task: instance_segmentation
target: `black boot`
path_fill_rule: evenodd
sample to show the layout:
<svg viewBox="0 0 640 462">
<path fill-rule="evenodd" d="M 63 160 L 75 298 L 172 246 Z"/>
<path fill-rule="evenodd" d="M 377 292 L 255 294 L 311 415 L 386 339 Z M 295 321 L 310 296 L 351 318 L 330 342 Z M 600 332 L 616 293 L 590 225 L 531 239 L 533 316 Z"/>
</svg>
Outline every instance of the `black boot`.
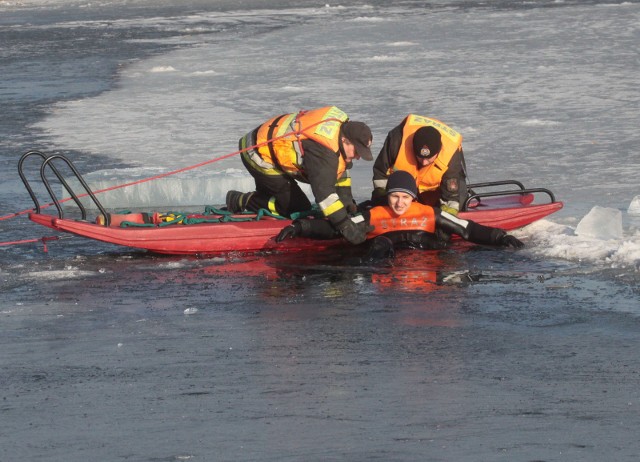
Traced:
<svg viewBox="0 0 640 462">
<path fill-rule="evenodd" d="M 233 190 L 229 190 L 226 195 L 226 201 L 227 210 L 233 213 L 238 213 L 243 211 L 246 205 L 245 201 L 243 205 L 243 196 L 245 196 L 245 193 Z"/>
</svg>

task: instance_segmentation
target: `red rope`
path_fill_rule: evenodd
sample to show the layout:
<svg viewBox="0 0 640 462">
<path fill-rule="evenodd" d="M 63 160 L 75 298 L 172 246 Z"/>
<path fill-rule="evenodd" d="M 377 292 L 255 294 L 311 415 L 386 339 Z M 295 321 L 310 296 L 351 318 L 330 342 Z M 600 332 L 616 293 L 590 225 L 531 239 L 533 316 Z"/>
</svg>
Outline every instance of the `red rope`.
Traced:
<svg viewBox="0 0 640 462">
<path fill-rule="evenodd" d="M 11 213 L 11 214 L 0 217 L 0 221 L 15 217 L 23 214 L 26 213 L 33 211 L 33 209 L 28 209 L 30 210 L 23 210 L 25 211 Z"/>
<path fill-rule="evenodd" d="M 56 236 L 46 236 L 39 238 L 22 240 L 16 241 L 0 242 L 0 246 L 13 245 L 23 244 L 37 242 L 42 242 L 44 247 L 44 252 L 48 252 L 47 241 L 61 239 Z"/>
</svg>

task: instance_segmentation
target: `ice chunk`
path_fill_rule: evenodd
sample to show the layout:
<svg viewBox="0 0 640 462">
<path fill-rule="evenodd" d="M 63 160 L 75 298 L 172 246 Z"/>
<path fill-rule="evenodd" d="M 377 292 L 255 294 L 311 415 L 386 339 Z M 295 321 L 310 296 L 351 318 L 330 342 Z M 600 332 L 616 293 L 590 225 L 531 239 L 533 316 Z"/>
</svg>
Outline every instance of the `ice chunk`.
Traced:
<svg viewBox="0 0 640 462">
<path fill-rule="evenodd" d="M 627 212 L 629 215 L 640 216 L 640 195 L 636 195 L 632 200 L 628 208 Z"/>
<path fill-rule="evenodd" d="M 604 240 L 615 239 L 621 239 L 623 235 L 622 224 L 622 213 L 620 210 L 598 206 L 594 206 L 590 211 L 578 224 L 575 231 L 577 236 L 586 237 Z"/>
</svg>

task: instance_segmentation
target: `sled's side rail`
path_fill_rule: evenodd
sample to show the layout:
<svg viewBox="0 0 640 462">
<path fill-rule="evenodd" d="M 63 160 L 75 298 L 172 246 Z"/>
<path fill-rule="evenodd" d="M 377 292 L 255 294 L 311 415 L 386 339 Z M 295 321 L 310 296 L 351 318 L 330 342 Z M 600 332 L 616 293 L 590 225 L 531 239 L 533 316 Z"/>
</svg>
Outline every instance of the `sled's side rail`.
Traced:
<svg viewBox="0 0 640 462">
<path fill-rule="evenodd" d="M 467 210 L 470 204 L 476 200 L 479 204 L 482 198 L 503 196 L 516 195 L 514 194 L 522 195 L 538 193 L 542 193 L 548 196 L 551 203 L 557 202 L 554 195 L 548 188 L 525 188 L 523 184 L 515 180 L 507 180 L 501 181 L 471 184 L 467 185 L 468 189 L 469 195 L 463 205 L 462 210 Z M 504 186 L 511 185 L 517 186 L 517 188 L 492 191 L 480 192 L 476 191 L 477 189 L 487 187 Z"/>
<path fill-rule="evenodd" d="M 52 189 L 46 176 L 46 167 L 51 167 L 51 161 L 58 159 L 66 163 L 82 186 L 87 194 L 105 218 L 104 226 L 109 226 L 110 222 L 109 217 L 105 209 L 91 190 L 88 185 L 71 161 L 62 155 L 55 154 L 45 159 L 40 168 L 40 173 L 42 180 L 54 203 L 58 211 L 59 217 L 63 219 L 63 211 L 60 202 Z M 74 199 L 74 200 L 81 210 L 83 220 L 86 220 L 86 210 L 81 204 L 77 196 L 71 189 L 66 182 L 62 182 L 67 191 Z"/>
<path fill-rule="evenodd" d="M 518 187 L 518 189 L 522 190 L 526 189 L 522 183 L 516 180 L 500 180 L 502 181 L 484 182 L 480 183 L 468 184 L 467 187 L 469 194 L 473 194 L 472 190 L 480 188 L 489 187 L 510 185 L 514 185 Z"/>
<path fill-rule="evenodd" d="M 40 179 L 48 192 L 57 210 L 59 219 L 64 218 L 64 212 L 61 205 L 61 202 L 53 190 L 47 176 L 47 170 L 52 171 L 58 180 L 78 207 L 83 221 L 87 219 L 87 212 L 79 197 L 65 179 L 65 178 L 52 161 L 59 160 L 66 164 L 81 185 L 85 192 L 82 196 L 89 196 L 93 202 L 106 219 L 105 226 L 109 226 L 109 216 L 104 208 L 81 175 L 72 162 L 62 155 L 57 154 L 48 156 L 39 151 L 32 150 L 22 155 L 19 161 L 18 168 L 19 175 L 29 194 L 34 203 L 36 213 L 40 214 L 41 207 L 38 199 L 24 173 L 24 163 L 27 158 L 33 155 L 39 156 L 42 160 L 40 167 Z"/>
<path fill-rule="evenodd" d="M 36 195 L 31 187 L 30 183 L 24 173 L 24 163 L 28 157 L 35 155 L 39 156 L 43 163 L 47 160 L 48 156 L 37 150 L 31 150 L 22 155 L 18 164 L 18 173 L 34 204 L 35 212 L 40 215 L 41 211 L 41 207 Z M 80 200 L 73 191 L 57 168 L 52 164 L 49 166 L 65 189 L 69 192 L 70 195 L 83 214 L 83 217 L 86 217 L 86 212 Z M 62 218 L 60 211 L 59 213 L 60 218 Z"/>
</svg>

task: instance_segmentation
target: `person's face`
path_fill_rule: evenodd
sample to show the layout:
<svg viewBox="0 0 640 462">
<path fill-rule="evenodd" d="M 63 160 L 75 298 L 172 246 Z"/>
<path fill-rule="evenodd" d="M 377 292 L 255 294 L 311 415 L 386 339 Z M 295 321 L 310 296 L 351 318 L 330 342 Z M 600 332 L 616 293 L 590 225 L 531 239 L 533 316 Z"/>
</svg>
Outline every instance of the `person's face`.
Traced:
<svg viewBox="0 0 640 462">
<path fill-rule="evenodd" d="M 344 137 L 341 138 L 341 139 L 345 156 L 345 161 L 349 162 L 355 159 L 359 159 L 360 157 L 357 153 L 354 145 L 351 141 Z"/>
<path fill-rule="evenodd" d="M 409 208 L 413 201 L 413 197 L 407 193 L 399 192 L 393 192 L 387 195 L 388 204 L 395 214 L 399 216 L 403 215 Z"/>
<path fill-rule="evenodd" d="M 416 156 L 418 167 L 421 168 L 428 166 L 435 162 L 437 155 L 436 155 L 429 158 L 425 158 L 420 156 Z"/>
</svg>

